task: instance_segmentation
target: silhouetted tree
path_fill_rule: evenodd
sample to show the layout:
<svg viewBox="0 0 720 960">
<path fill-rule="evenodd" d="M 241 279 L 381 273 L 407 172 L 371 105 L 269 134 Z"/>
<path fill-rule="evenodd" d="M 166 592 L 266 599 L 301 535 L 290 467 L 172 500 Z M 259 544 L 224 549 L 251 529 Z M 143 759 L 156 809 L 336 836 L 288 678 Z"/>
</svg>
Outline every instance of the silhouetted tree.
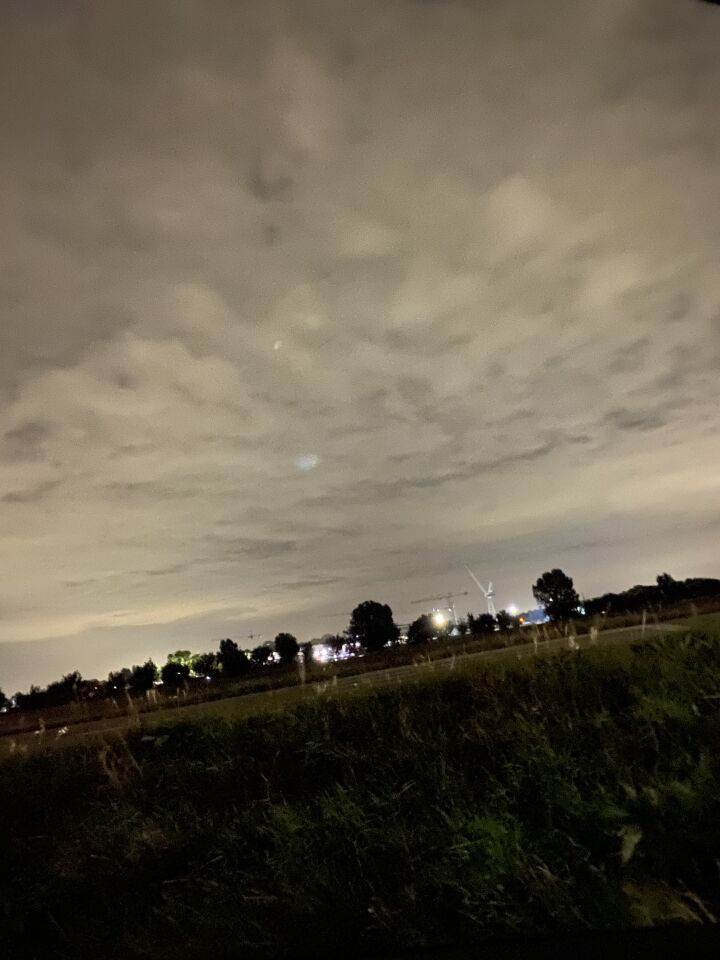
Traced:
<svg viewBox="0 0 720 960">
<path fill-rule="evenodd" d="M 677 603 L 686 598 L 687 592 L 685 584 L 681 581 L 676 581 L 672 576 L 666 573 L 657 576 L 656 581 L 660 602 L 667 604 Z"/>
<path fill-rule="evenodd" d="M 301 644 L 301 650 L 304 661 L 306 665 L 311 665 L 313 658 L 313 641 L 308 641 Z"/>
<path fill-rule="evenodd" d="M 106 687 L 108 695 L 114 697 L 125 692 L 127 686 L 132 672 L 127 668 L 120 669 L 122 670 L 110 672 L 106 683 Z"/>
<path fill-rule="evenodd" d="M 537 602 L 543 606 L 549 619 L 555 621 L 562 621 L 567 620 L 576 613 L 580 602 L 579 597 L 574 588 L 573 580 L 560 569 L 556 568 L 544 573 L 533 586 L 533 594 Z"/>
<path fill-rule="evenodd" d="M 78 686 L 82 679 L 81 675 L 77 670 L 64 676 L 59 680 L 49 684 L 44 692 L 44 702 L 41 706 L 61 706 L 69 703 L 77 699 Z"/>
<path fill-rule="evenodd" d="M 341 634 L 325 634 L 321 639 L 322 643 L 330 648 L 335 656 L 337 656 L 341 653 L 346 642 L 346 637 Z"/>
<path fill-rule="evenodd" d="M 256 666 L 261 667 L 266 665 L 272 656 L 272 650 L 268 644 L 262 644 L 253 649 L 250 656 L 252 661 Z"/>
<path fill-rule="evenodd" d="M 209 651 L 208 653 L 198 654 L 193 657 L 192 666 L 192 671 L 198 676 L 216 678 L 220 672 L 220 667 L 218 655 Z"/>
<path fill-rule="evenodd" d="M 279 657 L 282 664 L 288 664 L 293 662 L 296 658 L 300 648 L 297 639 L 291 634 L 285 632 L 281 632 L 276 636 L 274 645 L 275 651 Z"/>
<path fill-rule="evenodd" d="M 9 706 L 10 702 L 1 689 L 0 690 L 0 711 L 6 708 Z"/>
<path fill-rule="evenodd" d="M 149 659 L 142 665 L 134 665 L 131 670 L 128 680 L 128 684 L 133 691 L 139 693 L 143 693 L 153 688 L 155 681 L 158 676 L 158 669 L 153 661 Z"/>
<path fill-rule="evenodd" d="M 184 685 L 190 676 L 190 669 L 188 665 L 169 659 L 162 668 L 161 673 L 161 677 L 163 684 L 167 687 L 176 689 Z"/>
<path fill-rule="evenodd" d="M 496 620 L 488 613 L 483 613 L 476 617 L 469 614 L 468 618 L 470 630 L 473 635 L 486 635 L 494 632 L 496 627 Z"/>
<path fill-rule="evenodd" d="M 360 642 L 365 649 L 369 651 L 381 649 L 387 642 L 396 643 L 399 637 L 399 630 L 394 622 L 391 608 L 387 604 L 383 604 L 373 601 L 364 601 L 353 610 L 348 631 L 349 636 L 354 640 Z"/>
<path fill-rule="evenodd" d="M 408 644 L 422 644 L 432 639 L 436 634 L 436 629 L 433 623 L 431 615 L 423 614 L 411 623 L 408 629 Z"/>
<path fill-rule="evenodd" d="M 236 642 L 229 638 L 220 641 L 219 659 L 224 675 L 231 677 L 236 677 L 243 676 L 250 668 L 250 663 L 244 651 L 240 650 Z"/>
<path fill-rule="evenodd" d="M 15 701 L 18 708 L 22 710 L 30 710 L 44 705 L 44 700 L 45 692 L 36 685 L 31 685 L 27 693 L 22 693 L 18 692 L 15 697 Z"/>
<path fill-rule="evenodd" d="M 720 580 L 713 578 L 687 578 L 684 583 L 687 596 L 693 599 L 705 599 L 720 597 Z"/>
<path fill-rule="evenodd" d="M 515 632 L 520 629 L 520 622 L 518 617 L 512 615 L 503 609 L 498 612 L 496 618 L 497 625 L 501 632 L 506 633 L 510 633 Z"/>
</svg>

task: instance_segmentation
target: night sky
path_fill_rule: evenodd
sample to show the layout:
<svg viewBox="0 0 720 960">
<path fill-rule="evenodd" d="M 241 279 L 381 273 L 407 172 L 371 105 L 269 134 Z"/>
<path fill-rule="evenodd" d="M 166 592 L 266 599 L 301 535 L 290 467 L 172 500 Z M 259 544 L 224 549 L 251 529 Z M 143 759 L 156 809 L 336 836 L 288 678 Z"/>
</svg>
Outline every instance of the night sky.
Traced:
<svg viewBox="0 0 720 960">
<path fill-rule="evenodd" d="M 720 11 L 693 0 L 424 0 L 104 0 L 3 0 L 0 15 L 0 533 L 0 686 L 8 693 L 77 668 L 90 677 L 182 647 L 209 649 L 220 639 L 290 630 L 302 639 L 343 628 L 354 603 L 370 598 L 390 603 L 401 623 L 423 611 L 411 599 L 450 590 L 475 590 L 462 564 L 496 583 L 498 605 L 530 605 L 532 581 L 549 566 L 563 566 L 585 595 L 654 580 L 655 574 L 720 575 L 720 439 L 718 435 L 720 323 Z M 483 610 L 476 592 L 460 609 Z"/>
</svg>

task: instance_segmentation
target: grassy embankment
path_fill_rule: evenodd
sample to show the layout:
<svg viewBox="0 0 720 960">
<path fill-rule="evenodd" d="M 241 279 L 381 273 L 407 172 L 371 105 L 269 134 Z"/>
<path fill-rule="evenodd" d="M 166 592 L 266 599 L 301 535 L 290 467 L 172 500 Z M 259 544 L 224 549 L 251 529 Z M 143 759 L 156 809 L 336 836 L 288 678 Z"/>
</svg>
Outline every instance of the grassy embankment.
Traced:
<svg viewBox="0 0 720 960">
<path fill-rule="evenodd" d="M 4 852 L 0 886 L 0 939 L 14 949 L 35 944 L 37 956 L 248 956 L 365 954 L 450 941 L 468 943 L 488 937 L 678 919 L 703 921 L 720 911 L 720 638 L 697 633 L 632 645 L 621 644 L 508 665 L 471 662 L 449 675 L 302 705 L 296 711 L 229 722 L 211 719 L 13 760 L 0 767 L 0 847 Z"/>
<path fill-rule="evenodd" d="M 117 701 L 93 700 L 30 711 L 13 711 L 0 716 L 0 737 L 31 733 L 42 726 L 50 731 L 66 726 L 94 724 L 100 720 L 128 718 L 130 723 L 147 714 L 165 714 L 169 708 L 182 709 L 189 706 L 316 683 L 328 682 L 416 663 L 422 663 L 526 645 L 534 640 L 545 647 L 551 647 L 554 641 L 570 634 L 586 637 L 594 626 L 601 636 L 621 629 L 639 627 L 643 621 L 643 614 L 629 614 L 606 618 L 595 618 L 579 621 L 561 628 L 550 625 L 524 629 L 517 633 L 444 638 L 418 646 L 400 646 L 371 653 L 361 658 L 326 664 L 312 663 L 305 668 L 271 666 L 238 680 L 217 680 L 210 684 L 196 680 L 189 689 L 177 692 L 159 690 L 155 700 L 149 701 L 142 697 L 119 697 Z M 683 603 L 646 616 L 648 629 L 659 628 L 665 622 L 696 622 L 701 630 L 708 617 L 696 614 L 720 609 L 717 600 Z M 251 701 L 245 710 L 236 706 L 229 712 L 240 714 L 254 712 L 256 707 Z M 277 699 L 295 703 L 304 698 L 298 693 Z M 0 742 L 0 757 L 6 752 Z"/>
</svg>

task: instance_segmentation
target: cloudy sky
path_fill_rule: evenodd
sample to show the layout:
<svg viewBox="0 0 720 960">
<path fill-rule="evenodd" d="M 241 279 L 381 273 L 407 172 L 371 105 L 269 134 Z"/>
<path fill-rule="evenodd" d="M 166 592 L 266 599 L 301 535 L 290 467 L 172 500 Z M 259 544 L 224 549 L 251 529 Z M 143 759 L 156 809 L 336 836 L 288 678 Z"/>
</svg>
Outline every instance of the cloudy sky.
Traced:
<svg viewBox="0 0 720 960">
<path fill-rule="evenodd" d="M 677 576 L 720 574 L 720 442 L 718 435 L 720 344 L 720 11 L 693 0 L 246 0 L 3 0 L 0 36 L 0 531 L 0 684 L 8 693 L 77 667 L 88 677 L 180 647 L 207 649 L 221 637 L 292 631 L 303 639 L 345 626 L 351 606 L 368 597 L 391 603 L 400 622 L 422 612 L 414 598 L 473 587 L 462 564 L 496 583 L 499 604 L 531 602 L 530 583 L 551 564 L 565 567 L 585 595 L 649 580 L 665 568 Z M 482 609 L 475 591 L 460 609 Z"/>
</svg>

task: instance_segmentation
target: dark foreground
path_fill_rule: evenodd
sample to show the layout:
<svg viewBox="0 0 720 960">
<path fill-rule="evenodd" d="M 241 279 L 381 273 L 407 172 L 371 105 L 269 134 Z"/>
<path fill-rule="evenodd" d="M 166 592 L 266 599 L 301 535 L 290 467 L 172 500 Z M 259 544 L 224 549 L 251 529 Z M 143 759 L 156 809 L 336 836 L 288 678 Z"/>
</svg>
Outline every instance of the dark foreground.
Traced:
<svg viewBox="0 0 720 960">
<path fill-rule="evenodd" d="M 0 767 L 0 938 L 9 956 L 66 957 L 169 957 L 386 956 L 452 945 L 463 949 L 461 956 L 550 956 L 541 952 L 502 953 L 510 949 L 543 951 L 543 937 L 577 936 L 587 957 L 600 931 L 669 923 L 710 924 L 720 913 L 720 640 L 709 636 L 676 634 L 661 640 L 564 654 L 533 662 L 459 669 L 452 675 L 302 706 L 296 711 L 229 722 L 207 719 L 8 761 Z M 700 951 L 705 929 L 689 927 Z"/>
<path fill-rule="evenodd" d="M 491 944 L 466 948 L 448 948 L 439 951 L 406 953 L 394 956 L 386 960 L 573 960 L 657 960 L 661 957 L 716 960 L 720 953 L 720 928 L 714 925 L 689 927 L 685 924 L 669 924 L 661 927 L 607 932 L 590 932 L 585 934 L 548 938 L 541 937 L 504 940 L 496 940 Z"/>
</svg>

